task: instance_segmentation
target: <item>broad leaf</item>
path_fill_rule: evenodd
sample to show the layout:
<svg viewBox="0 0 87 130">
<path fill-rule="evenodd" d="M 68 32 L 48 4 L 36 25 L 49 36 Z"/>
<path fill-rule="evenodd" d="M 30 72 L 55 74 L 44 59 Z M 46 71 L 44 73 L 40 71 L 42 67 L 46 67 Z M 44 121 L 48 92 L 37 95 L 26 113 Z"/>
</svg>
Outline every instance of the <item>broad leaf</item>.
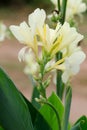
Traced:
<svg viewBox="0 0 87 130">
<path fill-rule="evenodd" d="M 77 120 L 77 121 L 73 126 L 71 130 L 86 130 L 87 128 L 87 117 L 85 116 L 81 116 L 83 117 L 79 117 L 81 118 Z"/>
<path fill-rule="evenodd" d="M 5 130 L 1 127 L 0 125 L 0 130 Z"/>
<path fill-rule="evenodd" d="M 65 102 L 64 112 L 63 125 L 63 130 L 67 130 L 68 129 L 69 119 L 70 111 L 71 103 L 72 95 L 72 91 L 71 87 L 67 87 L 66 90 L 65 96 L 65 100 L 64 104 Z"/>
<path fill-rule="evenodd" d="M 40 110 L 41 113 L 48 123 L 52 129 L 53 130 L 60 130 L 57 128 L 59 128 L 56 115 L 52 108 L 49 106 L 45 104 L 45 105 L 42 106 Z M 59 117 L 62 125 L 63 116 L 64 112 L 64 108 L 62 103 L 56 94 L 53 92 L 52 94 L 48 99 L 48 100 L 56 109 L 59 115 Z"/>
<path fill-rule="evenodd" d="M 32 123 L 31 118 L 28 107 L 26 103 L 20 93 L 17 89 L 13 83 L 10 79 L 1 68 L 0 70 L 0 123 L 2 127 L 6 130 L 34 130 L 33 127 Z"/>
<path fill-rule="evenodd" d="M 27 104 L 30 112 L 32 121 L 34 128 L 34 130 L 52 130 L 50 126 L 49 126 L 47 122 L 36 108 L 23 96 L 23 97 Z"/>
</svg>

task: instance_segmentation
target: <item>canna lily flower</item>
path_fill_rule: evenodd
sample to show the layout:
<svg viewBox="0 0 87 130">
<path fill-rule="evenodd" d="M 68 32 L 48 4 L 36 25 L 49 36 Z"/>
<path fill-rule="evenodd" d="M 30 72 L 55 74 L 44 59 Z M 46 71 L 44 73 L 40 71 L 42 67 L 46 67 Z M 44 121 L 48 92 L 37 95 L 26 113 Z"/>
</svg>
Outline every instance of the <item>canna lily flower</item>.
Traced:
<svg viewBox="0 0 87 130">
<path fill-rule="evenodd" d="M 66 57 L 64 61 L 62 60 L 60 60 L 61 64 L 59 64 L 53 67 L 56 69 L 61 70 L 63 71 L 62 78 L 63 83 L 65 83 L 66 84 L 72 77 L 73 76 L 77 74 L 80 70 L 80 63 L 81 65 L 84 60 L 85 60 L 86 56 L 84 52 L 80 50 L 76 52 L 75 52 L 71 55 L 68 57 Z M 56 71 L 53 79 L 53 81 L 56 85 Z M 64 62 L 61 62 L 62 61 Z"/>
<path fill-rule="evenodd" d="M 42 9 L 37 8 L 34 12 L 30 14 L 28 18 L 28 22 L 30 26 L 31 30 L 33 34 L 33 35 L 37 34 L 40 35 L 44 35 L 42 33 L 42 29 L 45 23 L 46 15 L 45 11 Z"/>
<path fill-rule="evenodd" d="M 79 70 L 80 66 L 80 64 L 84 61 L 85 57 L 85 54 L 81 51 L 81 47 L 78 47 L 78 43 L 83 39 L 83 35 L 77 32 L 75 28 L 70 26 L 68 22 L 66 22 L 62 25 L 59 23 L 57 23 L 56 29 L 53 29 L 48 26 L 49 25 L 45 23 L 46 15 L 45 11 L 42 9 L 36 9 L 33 13 L 29 15 L 28 21 L 29 25 L 28 26 L 26 22 L 22 22 L 19 26 L 13 26 L 15 25 L 10 26 L 10 28 L 14 36 L 22 43 L 26 45 L 19 53 L 19 59 L 21 62 L 21 59 L 25 61 L 26 65 L 25 69 L 25 73 L 34 75 L 38 72 L 40 68 L 39 64 L 43 59 L 44 57 L 45 62 L 45 66 L 46 72 L 56 69 L 62 70 L 63 72 L 62 78 L 64 83 L 66 83 L 71 76 L 77 74 Z M 55 54 L 60 51 L 61 51 L 63 55 L 62 59 L 56 62 L 54 60 Z M 40 46 L 41 51 L 40 55 L 42 56 L 39 56 L 38 48 Z M 26 53 L 26 49 L 29 48 L 29 49 Z M 38 59 L 35 59 L 36 58 Z"/>
<path fill-rule="evenodd" d="M 53 43 L 55 39 L 56 30 L 57 31 L 59 30 L 57 29 L 55 30 L 50 28 L 46 23 L 45 25 L 46 14 L 44 10 L 42 8 L 41 11 L 38 7 L 38 9 L 36 9 L 33 13 L 29 15 L 28 21 L 29 25 L 28 26 L 26 22 L 22 22 L 19 26 L 13 26 L 15 25 L 10 26 L 10 30 L 11 30 L 13 34 L 20 43 L 24 44 L 28 47 L 32 49 L 35 53 L 38 58 L 38 46 L 42 46 L 42 48 L 43 48 L 49 53 L 51 50 L 51 53 L 54 47 L 56 51 L 51 55 L 55 55 L 55 54 L 57 51 L 57 43 L 53 45 Z M 61 26 L 58 23 L 59 27 Z M 59 45 L 59 40 L 58 43 Z M 21 52 L 23 52 L 22 50 Z"/>
<path fill-rule="evenodd" d="M 74 15 L 78 15 L 86 11 L 86 4 L 81 0 L 75 0 L 71 1 L 73 0 L 68 0 L 67 7 L 68 5 L 67 15 L 68 13 L 71 8 L 71 12 L 70 10 L 71 13 L 71 14 L 68 15 L 65 16 L 71 17 L 69 16 L 72 14 L 74 16 Z"/>
<path fill-rule="evenodd" d="M 27 47 L 28 47 L 32 48 L 35 53 L 37 54 L 38 49 L 37 48 L 37 41 L 36 37 L 34 37 L 29 26 L 28 26 L 26 22 L 23 22 L 18 26 L 11 25 L 10 27 L 10 31 L 11 30 L 13 34 L 20 43 L 27 45 Z"/>
<path fill-rule="evenodd" d="M 79 15 L 84 12 L 85 12 L 87 8 L 85 3 L 81 0 L 68 0 L 67 3 L 66 16 L 66 21 L 68 21 L 71 17 L 72 19 L 75 15 Z M 54 4 L 56 9 L 57 9 L 58 5 L 57 7 L 57 0 L 52 0 L 50 1 Z M 60 4 L 62 5 L 62 0 L 60 0 Z"/>
<path fill-rule="evenodd" d="M 41 11 L 38 7 L 38 9 L 36 9 L 33 13 L 29 15 L 28 22 L 29 25 L 28 26 L 26 22 L 22 22 L 19 26 L 12 25 L 10 26 L 10 30 L 11 30 L 13 34 L 19 42 L 26 45 L 31 48 L 32 48 L 32 49 L 35 53 L 37 56 L 38 52 L 38 46 L 40 42 L 37 41 L 37 35 L 39 35 L 43 36 L 43 31 L 42 31 L 44 24 L 44 23 L 46 16 L 45 12 L 42 8 Z"/>
<path fill-rule="evenodd" d="M 62 39 L 60 44 L 59 45 L 59 50 L 63 51 L 61 50 L 66 49 L 67 50 L 67 54 L 68 53 L 75 51 L 75 49 L 77 49 L 77 46 L 80 41 L 84 38 L 83 35 L 82 35 L 76 31 L 76 28 L 72 27 L 70 27 L 69 23 L 65 22 L 59 31 L 59 35 L 61 38 Z M 74 48 L 75 46 L 76 48 Z"/>
<path fill-rule="evenodd" d="M 32 48 L 32 49 L 35 53 L 38 58 L 38 46 L 41 46 L 48 54 L 52 59 L 58 51 L 62 51 L 62 49 L 66 48 L 69 44 L 73 43 L 77 43 L 84 38 L 83 37 L 81 34 L 77 33 L 75 28 L 71 28 L 69 24 L 66 21 L 63 26 L 59 23 L 57 25 L 56 29 L 53 29 L 51 28 L 45 23 L 46 15 L 45 11 L 42 8 L 41 11 L 38 7 L 38 9 L 36 9 L 33 13 L 29 15 L 29 20 L 28 18 L 29 27 L 26 22 L 22 22 L 19 26 L 13 26 L 15 25 L 10 26 L 10 28 L 14 36 L 22 43 L 26 45 L 31 48 Z"/>
<path fill-rule="evenodd" d="M 79 72 L 80 68 L 80 64 L 85 60 L 86 56 L 84 53 L 85 52 L 79 51 L 76 52 L 71 55 L 71 56 L 66 58 L 64 63 L 63 64 L 65 68 L 65 69 L 62 75 L 62 79 L 64 83 L 67 83 L 70 78 L 74 75 L 75 75 Z"/>
<path fill-rule="evenodd" d="M 54 35 L 52 35 L 56 37 L 54 37 L 54 41 L 51 47 L 52 48 L 51 51 L 51 56 L 53 52 L 54 53 L 56 54 L 56 52 L 61 51 L 63 55 L 62 59 L 58 61 L 53 64 L 52 65 L 52 66 L 48 68 L 48 71 L 50 71 L 54 69 L 62 70 L 63 72 L 62 78 L 64 83 L 66 83 L 69 79 L 72 76 L 76 74 L 77 74 L 78 70 L 79 72 L 80 64 L 84 61 L 85 57 L 85 54 L 81 51 L 81 47 L 78 46 L 78 43 L 83 39 L 83 35 L 82 35 L 76 31 L 77 30 L 73 27 L 70 27 L 70 26 L 66 21 L 63 25 L 62 27 L 61 25 L 56 27 L 56 31 L 53 32 Z M 76 71 L 75 69 L 76 66 Z M 63 79 L 66 78 L 65 80 Z M 68 76 L 65 76 L 66 75 Z"/>
<path fill-rule="evenodd" d="M 49 41 L 50 45 L 49 46 L 51 55 L 55 55 L 58 51 L 62 51 L 62 53 L 65 49 L 66 50 L 66 54 L 69 55 L 71 54 L 69 53 L 73 53 L 73 50 L 74 52 L 77 48 L 78 41 L 79 42 L 83 39 L 83 35 L 82 35 L 76 31 L 77 30 L 73 27 L 70 27 L 69 23 L 65 22 L 62 27 L 61 24 L 60 26 L 58 22 L 56 29 L 51 31 L 52 34 L 50 36 L 52 37 L 50 41 L 52 42 L 50 43 Z M 75 46 L 76 48 L 74 48 Z"/>
</svg>

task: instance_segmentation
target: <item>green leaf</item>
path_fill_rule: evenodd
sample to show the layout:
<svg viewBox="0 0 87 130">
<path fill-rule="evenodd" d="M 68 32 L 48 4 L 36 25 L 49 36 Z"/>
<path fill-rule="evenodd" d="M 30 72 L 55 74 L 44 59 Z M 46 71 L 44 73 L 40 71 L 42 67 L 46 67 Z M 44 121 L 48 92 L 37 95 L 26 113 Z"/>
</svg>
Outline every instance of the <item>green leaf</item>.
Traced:
<svg viewBox="0 0 87 130">
<path fill-rule="evenodd" d="M 5 130 L 1 127 L 0 125 L 0 130 Z"/>
<path fill-rule="evenodd" d="M 86 130 L 87 128 L 87 117 L 85 116 L 81 116 L 83 117 L 79 117 L 81 118 L 77 120 L 77 121 L 73 126 L 71 130 Z"/>
<path fill-rule="evenodd" d="M 48 123 L 52 129 L 53 130 L 60 130 L 57 128 L 59 128 L 57 120 L 56 115 L 52 108 L 45 104 L 40 108 L 40 112 Z M 52 94 L 48 99 L 48 100 L 56 109 L 59 115 L 59 117 L 62 125 L 62 121 L 64 112 L 64 108 L 62 103 L 59 97 L 53 92 Z"/>
<path fill-rule="evenodd" d="M 28 107 L 26 103 L 20 93 L 15 86 L 11 80 L 0 67 L 0 123 L 2 127 L 6 130 L 34 130 L 33 127 L 32 123 L 31 118 Z"/>
<path fill-rule="evenodd" d="M 64 109 L 65 107 L 64 112 L 63 124 L 63 128 L 61 129 L 66 130 L 68 129 L 69 119 L 70 109 L 71 105 L 72 93 L 71 87 L 67 87 L 66 89 L 65 98 L 65 105 Z"/>
<path fill-rule="evenodd" d="M 50 126 L 49 126 L 47 122 L 36 108 L 23 96 L 23 97 L 27 104 L 31 115 L 32 121 L 34 128 L 34 130 L 52 130 Z"/>
</svg>

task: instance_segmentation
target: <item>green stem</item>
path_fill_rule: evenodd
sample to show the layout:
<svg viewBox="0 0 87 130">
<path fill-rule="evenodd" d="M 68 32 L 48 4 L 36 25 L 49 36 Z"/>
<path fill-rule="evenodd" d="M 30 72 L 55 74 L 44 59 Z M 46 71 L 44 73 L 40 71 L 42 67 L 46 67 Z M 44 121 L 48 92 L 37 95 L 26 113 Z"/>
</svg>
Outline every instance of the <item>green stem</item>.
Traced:
<svg viewBox="0 0 87 130">
<path fill-rule="evenodd" d="M 61 76 L 62 76 L 62 71 L 61 70 L 57 70 L 56 84 L 56 91 L 58 96 L 62 101 L 64 87 L 64 84 L 63 84 Z M 62 54 L 63 53 L 59 52 L 56 54 L 56 61 L 60 60 L 61 58 L 62 60 Z"/>
<path fill-rule="evenodd" d="M 62 18 L 60 22 L 62 23 L 60 24 L 63 24 L 65 20 L 66 11 L 67 1 L 68 0 L 62 0 L 62 5 L 61 10 Z"/>
<path fill-rule="evenodd" d="M 61 8 L 60 7 L 60 0 L 57 0 L 58 6 L 58 10 L 60 13 Z"/>
<path fill-rule="evenodd" d="M 56 88 L 57 91 L 57 94 L 60 98 L 62 100 L 63 93 L 64 87 L 64 85 L 61 78 L 62 74 L 62 71 L 57 70 L 57 78 L 56 82 L 57 80 L 56 85 L 57 90 Z M 62 4 L 61 9 L 62 18 L 60 20 L 61 24 L 63 24 L 65 20 L 66 9 L 67 1 L 68 0 L 62 0 Z M 62 57 L 62 53 L 60 52 L 59 51 L 56 55 L 56 61 L 60 60 Z M 60 10 L 60 0 L 58 0 L 58 7 Z"/>
<path fill-rule="evenodd" d="M 38 81 L 40 89 L 40 93 L 45 99 L 46 97 L 46 88 L 44 87 L 43 80 L 45 73 L 45 67 L 48 61 L 48 59 L 46 58 L 48 58 L 45 53 L 46 52 L 42 51 L 44 52 L 42 60 L 39 62 L 40 68 L 40 72 L 41 76 L 40 74 L 40 80 Z"/>
<path fill-rule="evenodd" d="M 46 104 L 52 108 L 56 115 L 58 124 L 59 129 L 57 130 L 61 130 L 61 123 L 59 115 L 56 109 L 55 108 L 50 102 L 46 101 L 42 101 L 42 103 Z"/>
</svg>

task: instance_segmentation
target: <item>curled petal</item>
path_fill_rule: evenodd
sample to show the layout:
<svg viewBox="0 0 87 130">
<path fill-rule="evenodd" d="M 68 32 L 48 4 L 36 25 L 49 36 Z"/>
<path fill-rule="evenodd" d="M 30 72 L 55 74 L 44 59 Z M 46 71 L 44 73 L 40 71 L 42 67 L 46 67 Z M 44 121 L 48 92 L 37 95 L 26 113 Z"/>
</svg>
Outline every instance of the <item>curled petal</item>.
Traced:
<svg viewBox="0 0 87 130">
<path fill-rule="evenodd" d="M 19 51 L 18 58 L 21 63 L 22 59 L 24 62 L 25 56 L 25 52 L 28 47 L 25 47 L 23 48 Z"/>
<path fill-rule="evenodd" d="M 69 57 L 69 61 L 74 65 L 78 65 L 77 64 L 79 65 L 85 60 L 86 56 L 84 52 L 82 51 L 78 51 L 74 53 Z"/>
<path fill-rule="evenodd" d="M 84 53 L 85 52 L 79 51 L 76 52 L 71 55 L 71 56 L 66 58 L 64 63 L 63 64 L 65 65 L 65 69 L 62 75 L 62 79 L 64 83 L 68 83 L 67 82 L 71 76 L 72 77 L 74 75 L 75 75 L 79 72 L 80 68 L 80 64 L 85 60 L 86 56 Z"/>
<path fill-rule="evenodd" d="M 11 30 L 13 34 L 19 42 L 22 42 L 20 43 L 26 44 L 31 46 L 31 44 L 33 41 L 33 37 L 30 31 L 30 29 L 26 22 L 23 22 L 18 26 L 11 25 L 10 27 L 10 31 Z"/>
<path fill-rule="evenodd" d="M 34 35 L 36 33 L 37 29 L 41 29 L 44 24 L 44 22 L 46 18 L 46 14 L 44 10 L 42 9 L 37 8 L 34 12 L 29 15 L 28 21 L 30 26 L 33 33 Z"/>
<path fill-rule="evenodd" d="M 69 73 L 68 73 L 65 71 L 62 75 L 62 79 L 63 83 L 65 83 L 66 84 L 70 77 Z"/>
</svg>

